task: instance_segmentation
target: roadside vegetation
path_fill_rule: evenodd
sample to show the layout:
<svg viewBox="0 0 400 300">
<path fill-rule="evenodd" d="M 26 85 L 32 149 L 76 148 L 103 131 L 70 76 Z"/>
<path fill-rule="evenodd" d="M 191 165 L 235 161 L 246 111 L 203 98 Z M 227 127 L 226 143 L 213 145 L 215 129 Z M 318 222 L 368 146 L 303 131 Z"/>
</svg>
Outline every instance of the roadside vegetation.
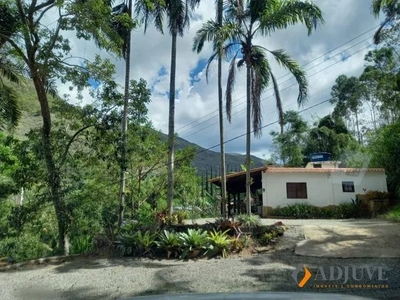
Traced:
<svg viewBox="0 0 400 300">
<path fill-rule="evenodd" d="M 389 211 L 384 214 L 380 215 L 380 217 L 390 221 L 399 222 L 400 222 L 400 205 L 395 205 L 397 206 L 392 207 Z"/>
</svg>

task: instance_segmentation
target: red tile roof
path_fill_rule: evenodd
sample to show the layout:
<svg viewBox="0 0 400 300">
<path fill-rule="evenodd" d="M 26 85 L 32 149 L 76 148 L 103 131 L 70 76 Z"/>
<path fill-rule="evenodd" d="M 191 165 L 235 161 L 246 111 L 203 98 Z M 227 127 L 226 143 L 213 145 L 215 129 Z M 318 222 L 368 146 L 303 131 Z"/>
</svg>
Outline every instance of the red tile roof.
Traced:
<svg viewBox="0 0 400 300">
<path fill-rule="evenodd" d="M 271 167 L 267 168 L 266 173 L 342 173 L 340 172 L 347 173 L 368 172 L 385 172 L 385 169 L 381 168 L 288 168 Z"/>
<path fill-rule="evenodd" d="M 251 173 L 261 172 L 263 171 L 267 173 L 342 173 L 347 173 L 370 172 L 385 172 L 385 168 L 300 168 L 278 167 L 264 166 L 252 169 L 251 168 Z M 247 174 L 244 170 L 240 172 L 238 172 L 231 174 L 227 175 L 227 179 L 233 178 Z M 220 177 L 216 177 L 209 180 L 210 183 L 217 182 L 221 181 Z"/>
</svg>

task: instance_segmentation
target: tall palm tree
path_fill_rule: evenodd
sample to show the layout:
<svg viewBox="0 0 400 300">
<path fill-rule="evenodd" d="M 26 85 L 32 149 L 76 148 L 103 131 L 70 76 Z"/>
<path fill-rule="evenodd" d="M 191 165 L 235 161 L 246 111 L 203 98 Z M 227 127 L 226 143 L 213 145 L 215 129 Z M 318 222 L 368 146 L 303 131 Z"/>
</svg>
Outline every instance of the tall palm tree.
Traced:
<svg viewBox="0 0 400 300">
<path fill-rule="evenodd" d="M 168 194 L 167 198 L 169 215 L 171 215 L 173 211 L 174 183 L 174 161 L 175 115 L 175 96 L 176 57 L 177 43 L 177 38 L 178 34 L 181 38 L 184 34 L 184 30 L 189 27 L 191 11 L 195 9 L 199 4 L 201 0 L 158 0 L 151 2 L 144 0 L 138 0 L 136 3 L 136 12 L 138 19 L 139 17 L 144 24 L 145 33 L 147 28 L 149 20 L 153 21 L 156 29 L 164 34 L 163 23 L 165 17 L 166 21 L 172 39 L 171 52 L 170 82 L 169 101 L 169 115 L 168 138 Z"/>
<path fill-rule="evenodd" d="M 375 44 L 379 44 L 381 40 L 382 36 L 382 31 L 384 27 L 394 21 L 396 18 L 400 13 L 400 1 L 398 0 L 373 0 L 372 3 L 372 11 L 376 18 L 377 17 L 379 16 L 380 12 L 384 12 L 385 18 L 383 22 L 382 22 L 377 30 L 374 35 L 373 39 Z"/>
<path fill-rule="evenodd" d="M 127 14 L 131 20 L 132 12 L 132 0 L 128 0 L 127 4 L 124 2 L 112 8 L 113 15 L 117 17 L 111 25 L 123 40 L 119 54 L 125 59 L 125 71 L 124 94 L 124 101 L 122 123 L 122 129 L 121 127 L 122 137 L 121 166 L 120 171 L 120 193 L 118 217 L 118 231 L 122 224 L 125 212 L 126 188 L 127 153 L 127 144 L 128 116 L 129 94 L 130 71 L 131 45 L 131 28 L 125 26 L 119 22 L 118 17 Z"/>
<path fill-rule="evenodd" d="M 228 218 L 228 214 L 226 206 L 227 202 L 226 195 L 226 172 L 225 149 L 224 127 L 223 108 L 222 76 L 223 41 L 223 39 L 218 38 L 213 41 L 214 50 L 217 55 L 218 65 L 218 73 L 217 77 L 218 85 L 218 96 L 219 118 L 220 138 L 221 180 L 221 194 L 222 214 L 224 218 Z M 223 0 L 216 0 L 216 8 L 217 6 L 216 15 L 216 22 L 221 29 L 223 25 Z M 194 44 L 193 51 L 201 52 L 204 44 L 205 43 L 197 44 L 195 39 Z M 208 61 L 207 66 L 206 78 L 208 82 L 208 69 L 210 64 L 215 57 L 214 55 L 211 60 Z"/>
<path fill-rule="evenodd" d="M 272 55 L 280 65 L 289 70 L 294 76 L 299 86 L 298 105 L 304 104 L 308 96 L 308 84 L 305 73 L 294 60 L 282 50 L 271 50 L 259 45 L 254 45 L 253 40 L 257 35 L 266 36 L 277 30 L 286 28 L 297 23 L 301 23 L 305 25 L 310 35 L 319 23 L 323 23 L 322 13 L 318 6 L 309 1 L 291 0 L 226 0 L 226 11 L 223 26 L 219 27 L 217 22 L 210 20 L 198 31 L 195 40 L 194 48 L 201 48 L 205 41 L 213 41 L 220 38 L 224 43 L 224 55 L 232 57 L 228 74 L 226 94 L 226 108 L 228 117 L 231 121 L 231 113 L 232 95 L 236 74 L 236 69 L 246 66 L 246 130 L 246 190 L 247 214 L 251 213 L 250 145 L 252 128 L 256 137 L 260 136 L 262 127 L 261 101 L 261 94 L 272 81 L 275 94 L 276 105 L 278 109 L 280 124 L 283 125 L 283 116 L 282 103 L 276 78 L 272 72 L 267 54 Z M 218 55 L 216 50 L 210 60 Z"/>
</svg>

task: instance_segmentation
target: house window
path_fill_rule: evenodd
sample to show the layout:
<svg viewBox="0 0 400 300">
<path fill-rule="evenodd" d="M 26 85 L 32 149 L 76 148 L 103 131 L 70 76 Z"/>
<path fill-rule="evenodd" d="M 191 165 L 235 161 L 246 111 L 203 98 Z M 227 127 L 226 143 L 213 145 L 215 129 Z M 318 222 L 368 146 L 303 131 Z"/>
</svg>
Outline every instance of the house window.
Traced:
<svg viewBox="0 0 400 300">
<path fill-rule="evenodd" d="M 314 166 L 313 164 L 314 168 L 322 168 L 322 164 L 314 164 Z"/>
<path fill-rule="evenodd" d="M 342 184 L 342 188 L 343 192 L 351 192 L 351 193 L 355 192 L 354 182 L 352 181 L 343 181 Z"/>
<path fill-rule="evenodd" d="M 289 199 L 307 199 L 307 184 L 305 183 L 286 183 L 287 197 Z"/>
</svg>

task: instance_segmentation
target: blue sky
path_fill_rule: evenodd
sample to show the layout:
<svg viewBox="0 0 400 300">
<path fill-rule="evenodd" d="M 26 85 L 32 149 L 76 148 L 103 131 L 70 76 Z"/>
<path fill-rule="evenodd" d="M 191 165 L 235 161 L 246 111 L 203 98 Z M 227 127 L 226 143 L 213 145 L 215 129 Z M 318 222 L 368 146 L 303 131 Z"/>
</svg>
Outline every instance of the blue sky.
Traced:
<svg viewBox="0 0 400 300">
<path fill-rule="evenodd" d="M 365 32 L 379 24 L 379 20 L 375 19 L 370 10 L 370 1 L 346 0 L 316 0 L 322 10 L 326 23 L 308 37 L 304 26 L 293 26 L 264 38 L 257 38 L 255 43 L 272 50 L 283 49 L 302 65 L 307 72 L 310 89 L 310 98 L 304 107 L 311 106 L 329 98 L 331 88 L 339 75 L 356 76 L 360 74 L 364 65 L 364 57 L 372 40 L 373 31 Z M 219 143 L 218 127 L 216 62 L 211 63 L 208 84 L 205 79 L 205 67 L 208 59 L 212 53 L 212 46 L 207 42 L 200 55 L 192 51 L 193 38 L 203 22 L 215 17 L 215 10 L 213 6 L 203 1 L 183 38 L 178 38 L 177 56 L 175 128 L 180 136 L 206 148 Z M 131 70 L 132 79 L 144 78 L 148 83 L 152 91 L 152 101 L 149 107 L 149 117 L 155 127 L 166 133 L 168 126 L 168 104 L 171 37 L 167 34 L 163 35 L 150 27 L 145 36 L 142 30 L 136 30 L 133 35 Z M 234 96 L 234 102 L 232 123 L 225 122 L 226 139 L 231 139 L 245 132 L 245 73 L 242 69 L 237 75 Z M 296 101 L 298 89 L 292 77 L 286 75 L 287 71 L 272 63 L 274 73 L 278 80 L 285 110 L 299 110 Z M 268 157 L 272 149 L 270 130 L 276 130 L 273 125 L 264 129 L 262 138 L 252 140 L 252 153 L 261 157 L 265 155 Z M 263 125 L 270 123 L 277 119 L 273 98 L 273 93 L 269 88 L 262 96 Z M 310 122 L 329 113 L 333 109 L 330 104 L 326 103 L 302 114 Z M 89 53 L 95 54 L 99 52 L 94 45 L 77 40 L 73 48 L 76 54 L 87 53 L 85 58 L 90 59 Z M 225 145 L 228 152 L 245 153 L 245 138 L 240 138 Z M 117 59 L 117 80 L 123 85 L 124 62 Z M 223 84 L 225 85 L 229 63 L 223 62 Z M 91 82 L 95 87 L 97 82 Z"/>
</svg>

